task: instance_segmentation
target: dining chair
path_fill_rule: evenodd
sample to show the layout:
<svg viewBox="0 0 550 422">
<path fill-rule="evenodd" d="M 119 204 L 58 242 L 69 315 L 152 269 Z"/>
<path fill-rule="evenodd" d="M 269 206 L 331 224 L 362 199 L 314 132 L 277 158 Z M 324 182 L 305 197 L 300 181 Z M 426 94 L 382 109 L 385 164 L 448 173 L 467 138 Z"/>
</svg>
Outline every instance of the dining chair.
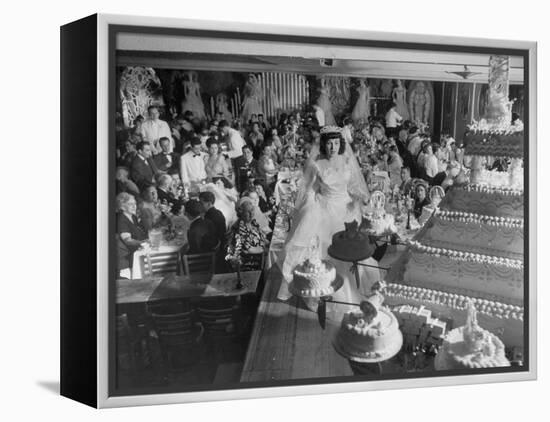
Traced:
<svg viewBox="0 0 550 422">
<path fill-rule="evenodd" d="M 195 320 L 194 311 L 188 302 L 176 302 L 178 303 L 156 304 L 154 307 L 148 306 L 148 312 L 151 318 L 154 331 L 158 339 L 163 365 L 163 371 L 167 376 L 170 371 L 186 371 L 192 368 L 201 358 L 201 342 L 204 332 L 201 323 Z"/>
<path fill-rule="evenodd" d="M 204 339 L 205 345 L 209 348 L 209 352 L 217 357 L 217 359 L 222 361 L 235 360 L 238 355 L 243 352 L 241 339 L 242 333 L 242 315 L 239 297 L 216 297 L 214 298 L 204 298 L 200 300 L 197 310 L 199 319 L 204 329 Z"/>
<path fill-rule="evenodd" d="M 142 275 L 151 277 L 160 275 L 162 276 L 170 274 L 177 274 L 181 272 L 181 263 L 179 251 L 167 252 L 157 252 L 151 251 L 150 253 L 140 256 L 140 263 Z"/>
<path fill-rule="evenodd" d="M 204 253 L 194 254 L 186 254 L 182 256 L 183 262 L 183 271 L 185 275 L 190 276 L 194 274 L 214 274 L 215 270 L 216 256 L 216 251 Z"/>
</svg>

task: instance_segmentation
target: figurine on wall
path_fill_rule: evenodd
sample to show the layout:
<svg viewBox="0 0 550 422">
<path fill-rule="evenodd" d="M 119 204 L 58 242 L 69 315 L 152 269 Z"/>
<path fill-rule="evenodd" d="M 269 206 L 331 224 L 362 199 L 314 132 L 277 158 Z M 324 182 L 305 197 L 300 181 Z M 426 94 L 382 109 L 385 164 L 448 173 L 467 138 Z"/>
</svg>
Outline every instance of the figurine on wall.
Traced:
<svg viewBox="0 0 550 422">
<path fill-rule="evenodd" d="M 409 114 L 406 101 L 406 95 L 407 91 L 405 87 L 402 82 L 399 78 L 396 82 L 396 86 L 393 88 L 391 96 L 396 106 L 396 110 L 399 115 L 405 120 L 409 120 Z"/>
<path fill-rule="evenodd" d="M 198 74 L 194 71 L 189 71 L 184 73 L 182 85 L 184 89 L 184 98 L 181 104 L 181 110 L 183 114 L 187 111 L 191 111 L 194 117 L 204 121 L 206 117 L 203 103 L 200 92 L 200 85 L 198 81 Z"/>
<path fill-rule="evenodd" d="M 431 101 L 430 93 L 423 81 L 416 82 L 416 84 L 410 94 L 409 101 L 409 109 L 410 119 L 419 126 L 426 126 L 430 124 Z"/>
<path fill-rule="evenodd" d="M 359 120 L 368 121 L 370 114 L 370 105 L 369 103 L 370 99 L 369 92 L 369 88 L 366 83 L 366 79 L 362 79 L 359 81 L 359 85 L 357 89 L 359 96 L 355 105 L 351 116 L 353 121 L 356 122 L 361 121 Z"/>
<path fill-rule="evenodd" d="M 258 115 L 259 114 L 263 114 L 261 103 L 262 103 L 263 95 L 259 80 L 255 74 L 249 73 L 247 82 L 246 82 L 243 90 L 244 98 L 241 115 L 243 122 L 248 123 L 249 120 L 252 114 Z"/>
<path fill-rule="evenodd" d="M 381 96 L 385 98 L 390 98 L 392 94 L 393 88 L 393 84 L 391 79 L 383 79 L 380 84 L 380 88 Z"/>
<path fill-rule="evenodd" d="M 330 98 L 330 86 L 326 77 L 321 77 L 320 80 L 319 96 L 317 100 L 317 105 L 323 110 L 324 114 L 325 121 L 325 125 L 333 126 L 337 125 L 332 111 L 332 104 Z"/>
<path fill-rule="evenodd" d="M 216 97 L 216 107 L 217 113 L 218 113 L 222 115 L 224 120 L 231 121 L 233 120 L 233 116 L 231 112 L 228 108 L 227 99 L 227 95 L 223 93 L 219 93 Z"/>
</svg>

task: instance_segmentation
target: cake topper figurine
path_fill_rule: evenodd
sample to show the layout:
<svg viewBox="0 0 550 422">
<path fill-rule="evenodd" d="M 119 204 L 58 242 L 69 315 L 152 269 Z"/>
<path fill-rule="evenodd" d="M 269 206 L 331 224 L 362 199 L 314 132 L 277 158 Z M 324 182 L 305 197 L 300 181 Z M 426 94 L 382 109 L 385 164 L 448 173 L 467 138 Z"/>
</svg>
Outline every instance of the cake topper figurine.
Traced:
<svg viewBox="0 0 550 422">
<path fill-rule="evenodd" d="M 495 350 L 491 340 L 489 332 L 481 328 L 478 323 L 477 316 L 477 311 L 472 301 L 468 301 L 467 305 L 467 318 L 464 330 L 464 340 L 470 351 L 491 356 Z"/>
<path fill-rule="evenodd" d="M 354 239 L 358 237 L 358 235 L 359 223 L 355 220 L 352 221 L 347 223 L 344 223 L 345 227 L 345 237 L 348 239 Z"/>
<path fill-rule="evenodd" d="M 317 263 L 321 262 L 320 240 L 319 236 L 315 234 L 310 241 L 310 244 L 308 249 L 309 253 L 309 261 L 312 263 Z"/>
<path fill-rule="evenodd" d="M 364 315 L 364 319 L 367 324 L 370 324 L 376 317 L 381 306 L 384 301 L 384 297 L 382 292 L 386 287 L 386 283 L 383 281 L 375 282 L 371 288 L 372 295 L 368 296 L 366 301 L 362 301 L 359 306 Z"/>
</svg>

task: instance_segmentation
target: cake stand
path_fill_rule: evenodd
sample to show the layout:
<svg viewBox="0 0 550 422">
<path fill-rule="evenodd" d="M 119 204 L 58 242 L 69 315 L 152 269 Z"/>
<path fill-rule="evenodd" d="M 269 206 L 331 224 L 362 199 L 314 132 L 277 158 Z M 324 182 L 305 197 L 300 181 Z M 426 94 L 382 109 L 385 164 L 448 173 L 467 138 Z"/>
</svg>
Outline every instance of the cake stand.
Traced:
<svg viewBox="0 0 550 422">
<path fill-rule="evenodd" d="M 384 354 L 374 357 L 351 355 L 341 347 L 338 341 L 338 337 L 336 336 L 333 341 L 333 346 L 337 353 L 348 359 L 351 368 L 355 375 L 361 375 L 372 374 L 379 375 L 384 372 L 382 363 L 392 358 L 400 352 L 403 344 L 403 337 L 401 331 L 398 331 L 395 341 L 385 352 Z"/>
<path fill-rule="evenodd" d="M 368 267 L 385 270 L 391 269 L 387 267 L 382 267 L 375 265 L 366 264 L 359 262 L 370 258 L 372 255 L 372 253 L 366 254 L 363 256 L 358 256 L 352 257 L 339 255 L 334 249 L 331 244 L 328 249 L 328 255 L 333 258 L 344 262 L 348 262 L 352 263 L 351 271 L 354 275 L 356 280 L 357 288 L 360 289 L 360 278 L 358 266 L 363 266 Z"/>
</svg>

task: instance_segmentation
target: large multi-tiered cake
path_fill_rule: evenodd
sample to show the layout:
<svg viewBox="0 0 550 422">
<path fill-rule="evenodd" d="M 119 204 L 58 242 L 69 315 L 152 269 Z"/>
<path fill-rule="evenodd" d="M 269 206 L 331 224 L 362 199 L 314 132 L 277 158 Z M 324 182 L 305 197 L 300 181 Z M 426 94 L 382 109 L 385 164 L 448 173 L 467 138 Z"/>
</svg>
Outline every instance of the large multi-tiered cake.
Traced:
<svg viewBox="0 0 550 422">
<path fill-rule="evenodd" d="M 509 156 L 516 157 L 510 173 L 505 177 L 482 171 L 476 172 L 476 182 L 453 187 L 447 194 L 436 211 L 414 239 L 387 277 L 388 284 L 386 302 L 390 305 L 424 306 L 440 317 L 452 320 L 451 327 L 465 324 L 467 303 L 473 303 L 488 332 L 485 336 L 489 349 L 495 346 L 499 353 L 497 361 L 503 364 L 501 344 L 511 348 L 523 346 L 524 262 L 524 198 L 521 174 L 521 148 L 516 133 L 502 144 L 491 144 L 491 148 L 485 149 L 486 144 L 475 146 L 477 141 L 470 143 L 469 153 L 502 157 Z M 451 330 L 447 343 L 447 349 L 456 352 L 458 343 L 468 340 L 464 330 Z"/>
</svg>

